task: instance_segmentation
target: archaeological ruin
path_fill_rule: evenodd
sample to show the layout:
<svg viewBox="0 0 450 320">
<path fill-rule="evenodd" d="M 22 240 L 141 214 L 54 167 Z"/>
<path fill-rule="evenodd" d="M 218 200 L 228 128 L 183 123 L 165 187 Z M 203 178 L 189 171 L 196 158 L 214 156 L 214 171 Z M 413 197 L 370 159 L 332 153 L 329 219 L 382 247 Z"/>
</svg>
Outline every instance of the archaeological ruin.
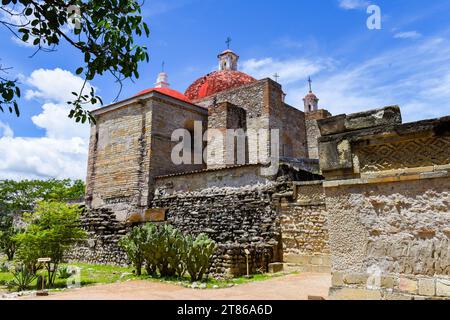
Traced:
<svg viewBox="0 0 450 320">
<path fill-rule="evenodd" d="M 250 251 L 250 272 L 268 272 L 269 268 L 332 273 L 330 297 L 336 299 L 397 299 L 450 298 L 450 117 L 403 124 L 399 106 L 392 106 L 356 114 L 332 116 L 328 111 L 319 108 L 319 100 L 311 88 L 303 102 L 303 111 L 286 104 L 282 85 L 270 79 L 257 80 L 237 70 L 239 56 L 229 49 L 219 55 L 219 70 L 197 79 L 183 94 L 169 87 L 167 74 L 160 73 L 156 86 L 123 101 L 95 110 L 96 124 L 91 127 L 87 180 L 86 208 L 82 223 L 89 233 L 89 240 L 71 253 L 70 259 L 100 263 L 127 264 L 126 254 L 118 247 L 118 241 L 132 226 L 147 222 L 172 224 L 184 232 L 192 234 L 206 233 L 219 244 L 212 262 L 211 274 L 220 278 L 246 274 L 246 249 Z M 174 163 L 174 149 L 188 155 L 179 163 Z M 189 134 L 174 140 L 174 132 L 181 129 Z M 276 171 L 268 170 L 276 163 Z M 231 128 L 236 135 L 227 134 Z"/>
</svg>

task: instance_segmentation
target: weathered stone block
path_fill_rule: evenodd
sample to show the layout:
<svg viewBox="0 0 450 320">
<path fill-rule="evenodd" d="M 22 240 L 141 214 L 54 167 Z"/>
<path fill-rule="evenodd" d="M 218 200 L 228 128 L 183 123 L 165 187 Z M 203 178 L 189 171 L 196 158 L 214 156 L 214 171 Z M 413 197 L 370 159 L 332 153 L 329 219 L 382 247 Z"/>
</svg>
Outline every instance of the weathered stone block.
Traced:
<svg viewBox="0 0 450 320">
<path fill-rule="evenodd" d="M 450 280 L 438 279 L 436 281 L 436 293 L 439 297 L 440 296 L 450 297 Z"/>
<path fill-rule="evenodd" d="M 416 294 L 418 291 L 418 282 L 415 280 L 410 279 L 406 278 L 400 278 L 399 283 L 399 290 L 405 292 Z"/>
<path fill-rule="evenodd" d="M 332 275 L 332 286 L 336 287 L 343 286 L 344 284 L 344 274 L 341 272 L 333 272 Z"/>
<path fill-rule="evenodd" d="M 353 169 L 353 164 L 350 143 L 346 140 L 341 141 L 337 141 L 323 142 L 319 143 L 319 155 L 320 167 L 323 172 L 329 171 Z"/>
<path fill-rule="evenodd" d="M 380 291 L 374 291 L 365 289 L 349 288 L 331 288 L 329 295 L 331 300 L 381 300 L 382 296 Z"/>
<path fill-rule="evenodd" d="M 396 293 L 386 293 L 383 295 L 383 299 L 386 300 L 399 300 L 403 301 L 406 300 L 408 301 L 413 300 L 413 296 L 404 294 Z"/>
<path fill-rule="evenodd" d="M 397 106 L 390 106 L 384 108 L 370 111 L 352 114 L 347 116 L 345 120 L 345 127 L 346 131 L 352 131 L 367 128 L 390 125 L 401 124 L 402 120 L 400 108 Z"/>
<path fill-rule="evenodd" d="M 318 120 L 319 129 L 322 136 L 325 136 L 334 134 L 345 131 L 345 123 L 346 115 L 339 115 L 324 119 L 322 119 Z"/>
<path fill-rule="evenodd" d="M 283 271 L 283 267 L 284 267 L 283 263 L 273 263 L 269 264 L 269 273 L 278 273 Z"/>
<path fill-rule="evenodd" d="M 418 283 L 419 285 L 419 291 L 418 291 L 420 295 L 430 296 L 434 296 L 436 293 L 436 283 L 435 279 L 420 278 Z"/>
<path fill-rule="evenodd" d="M 381 279 L 381 286 L 382 288 L 393 289 L 395 286 L 397 282 L 396 278 L 389 276 L 383 276 Z"/>
<path fill-rule="evenodd" d="M 324 119 L 318 121 L 319 128 L 322 136 L 326 136 L 336 134 L 369 128 L 389 125 L 402 124 L 402 119 L 400 109 L 398 106 L 391 106 L 380 109 L 372 110 L 365 112 L 358 113 L 347 115 L 340 115 Z"/>
<path fill-rule="evenodd" d="M 166 219 L 166 213 L 167 209 L 163 208 L 153 208 L 146 210 L 145 213 L 144 221 L 147 222 L 164 222 Z"/>
<path fill-rule="evenodd" d="M 344 279 L 344 283 L 347 284 L 366 284 L 367 282 L 368 276 L 365 274 L 358 274 L 354 273 L 356 274 L 345 274 Z"/>
</svg>

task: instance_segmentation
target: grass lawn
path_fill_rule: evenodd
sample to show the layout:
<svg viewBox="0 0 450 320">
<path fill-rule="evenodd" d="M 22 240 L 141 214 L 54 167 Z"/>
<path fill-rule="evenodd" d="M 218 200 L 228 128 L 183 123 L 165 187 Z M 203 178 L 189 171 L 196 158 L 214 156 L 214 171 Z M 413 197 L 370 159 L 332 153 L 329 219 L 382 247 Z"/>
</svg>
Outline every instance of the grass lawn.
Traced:
<svg viewBox="0 0 450 320">
<path fill-rule="evenodd" d="M 100 284 L 112 283 L 120 281 L 137 280 L 157 281 L 179 285 L 190 285 L 191 283 L 188 276 L 182 279 L 175 278 L 154 278 L 144 275 L 138 277 L 133 274 L 131 267 L 120 267 L 108 265 L 97 265 L 81 263 L 72 263 L 70 264 L 63 264 L 60 266 L 68 266 L 80 268 L 80 282 L 81 286 Z M 242 277 L 226 280 L 219 280 L 211 278 L 205 282 L 207 288 L 225 288 L 231 285 L 235 285 L 258 281 L 264 281 L 284 274 L 259 274 L 250 279 Z M 8 291 L 5 284 L 13 279 L 12 273 L 8 272 L 0 272 L 0 292 L 4 292 Z M 66 288 L 68 281 L 73 282 L 72 277 L 67 280 L 57 278 L 55 284 L 55 289 L 51 290 L 60 290 Z M 29 289 L 35 289 L 36 284 L 35 280 Z M 41 270 L 40 273 L 45 274 Z"/>
</svg>

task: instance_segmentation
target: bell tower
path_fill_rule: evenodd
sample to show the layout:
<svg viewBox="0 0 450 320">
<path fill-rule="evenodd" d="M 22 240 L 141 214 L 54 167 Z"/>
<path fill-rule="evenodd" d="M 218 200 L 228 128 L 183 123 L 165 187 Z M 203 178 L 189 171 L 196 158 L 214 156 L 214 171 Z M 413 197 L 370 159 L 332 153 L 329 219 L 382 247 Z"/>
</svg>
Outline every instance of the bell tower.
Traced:
<svg viewBox="0 0 450 320">
<path fill-rule="evenodd" d="M 228 47 L 225 51 L 218 55 L 219 63 L 219 71 L 226 71 L 224 70 L 233 71 L 237 71 L 238 67 L 238 64 L 239 56 L 233 52 L 230 48 L 231 38 L 228 37 L 226 42 Z"/>
<path fill-rule="evenodd" d="M 317 111 L 319 109 L 318 102 L 319 104 L 319 100 L 317 97 L 312 91 L 312 81 L 310 77 L 309 78 L 308 80 L 309 84 L 309 92 L 305 97 L 303 100 L 304 102 L 304 109 L 305 113 L 308 113 Z"/>
</svg>

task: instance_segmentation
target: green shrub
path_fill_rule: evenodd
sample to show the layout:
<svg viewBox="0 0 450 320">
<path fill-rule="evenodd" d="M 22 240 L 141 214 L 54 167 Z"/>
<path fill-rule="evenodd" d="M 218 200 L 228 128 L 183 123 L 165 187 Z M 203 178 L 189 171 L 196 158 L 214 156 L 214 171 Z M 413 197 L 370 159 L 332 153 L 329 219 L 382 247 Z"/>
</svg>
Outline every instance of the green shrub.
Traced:
<svg viewBox="0 0 450 320">
<path fill-rule="evenodd" d="M 195 238 L 189 235 L 187 238 L 187 253 L 185 262 L 186 264 L 186 268 L 191 278 L 191 281 L 201 281 L 208 270 L 210 266 L 211 257 L 214 253 L 216 247 L 215 242 L 210 239 L 206 234 L 201 234 Z"/>
<path fill-rule="evenodd" d="M 147 274 L 154 277 L 158 271 L 161 277 L 172 277 L 176 275 L 181 279 L 188 270 L 192 281 L 196 281 L 201 280 L 210 267 L 210 260 L 215 248 L 215 243 L 204 234 L 200 235 L 196 238 L 189 236 L 185 236 L 178 230 L 172 226 L 168 225 L 157 226 L 153 224 L 149 223 L 143 226 L 133 228 L 129 234 L 123 237 L 120 241 L 120 245 L 124 248 L 127 253 L 128 257 L 136 269 L 137 275 L 141 275 L 141 269 L 144 264 Z"/>
<path fill-rule="evenodd" d="M 14 238 L 18 245 L 17 256 L 24 266 L 29 272 L 34 274 L 42 267 L 37 261 L 38 258 L 51 258 L 51 264 L 46 264 L 49 286 L 53 286 L 59 264 L 61 263 L 65 253 L 72 245 L 86 238 L 86 232 L 79 227 L 79 216 L 80 210 L 77 206 L 56 202 L 39 202 L 35 212 L 25 215 L 25 220 L 28 224 L 24 232 L 17 235 Z"/>
</svg>

